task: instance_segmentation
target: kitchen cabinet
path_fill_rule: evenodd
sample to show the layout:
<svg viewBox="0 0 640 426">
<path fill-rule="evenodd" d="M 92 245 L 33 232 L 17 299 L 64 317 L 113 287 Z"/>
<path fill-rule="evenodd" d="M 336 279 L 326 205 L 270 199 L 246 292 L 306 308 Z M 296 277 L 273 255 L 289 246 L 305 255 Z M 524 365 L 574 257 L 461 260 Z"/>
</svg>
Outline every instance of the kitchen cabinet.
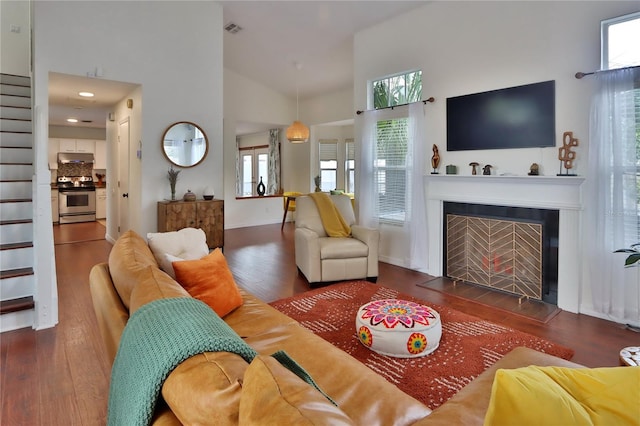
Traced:
<svg viewBox="0 0 640 426">
<path fill-rule="evenodd" d="M 87 139 L 59 139 L 59 152 L 85 153 L 95 153 L 95 141 Z"/>
<path fill-rule="evenodd" d="M 176 231 L 187 227 L 200 228 L 205 232 L 208 248 L 223 247 L 224 243 L 224 200 L 214 199 L 212 200 L 182 201 L 162 201 L 158 202 L 158 232 L 163 232 Z"/>
<path fill-rule="evenodd" d="M 96 219 L 105 219 L 106 217 L 107 193 L 106 188 L 96 188 Z"/>
<path fill-rule="evenodd" d="M 95 157 L 93 169 L 96 170 L 106 170 L 107 164 L 106 141 L 102 140 L 95 140 Z"/>
<path fill-rule="evenodd" d="M 59 221 L 59 196 L 58 189 L 53 189 L 52 187 L 51 192 L 51 202 L 52 218 L 52 222 L 54 223 L 58 223 Z"/>
</svg>

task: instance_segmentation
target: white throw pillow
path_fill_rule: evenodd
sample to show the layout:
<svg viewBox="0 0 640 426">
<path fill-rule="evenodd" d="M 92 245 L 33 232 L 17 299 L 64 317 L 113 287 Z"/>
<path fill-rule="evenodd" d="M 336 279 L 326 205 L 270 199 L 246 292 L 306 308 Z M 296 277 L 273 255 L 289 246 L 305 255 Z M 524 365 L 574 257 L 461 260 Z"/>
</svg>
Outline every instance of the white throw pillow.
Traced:
<svg viewBox="0 0 640 426">
<path fill-rule="evenodd" d="M 147 238 L 149 246 L 153 254 L 161 269 L 174 278 L 175 276 L 171 262 L 178 260 L 193 260 L 201 258 L 209 253 L 209 249 L 206 242 L 206 235 L 202 229 L 190 228 L 184 228 L 178 231 L 159 233 L 148 233 Z M 171 260 L 167 258 L 167 254 L 175 258 Z"/>
<path fill-rule="evenodd" d="M 176 279 L 175 272 L 173 266 L 173 262 L 177 261 L 192 260 L 196 259 L 185 259 L 166 253 L 163 256 L 163 261 L 161 264 L 161 269 L 164 271 L 175 280 Z"/>
</svg>

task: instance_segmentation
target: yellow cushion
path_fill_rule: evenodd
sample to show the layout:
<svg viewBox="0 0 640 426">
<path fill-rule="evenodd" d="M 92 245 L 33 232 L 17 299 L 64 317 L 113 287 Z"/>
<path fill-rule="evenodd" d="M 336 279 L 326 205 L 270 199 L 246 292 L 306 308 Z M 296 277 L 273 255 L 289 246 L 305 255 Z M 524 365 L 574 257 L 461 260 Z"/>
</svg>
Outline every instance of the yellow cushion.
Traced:
<svg viewBox="0 0 640 426">
<path fill-rule="evenodd" d="M 223 317 L 242 304 L 243 300 L 238 289 L 221 250 L 218 248 L 199 260 L 186 260 L 173 262 L 176 279 L 187 291 L 191 296 L 204 302 L 212 308 L 219 316 Z"/>
<path fill-rule="evenodd" d="M 251 363 L 245 372 L 242 387 L 242 393 L 240 397 L 239 424 L 250 425 L 352 425 L 353 423 L 346 414 L 333 404 L 315 388 L 301 379 L 278 362 L 274 357 L 259 355 Z"/>
<path fill-rule="evenodd" d="M 491 399 L 484 421 L 484 425 L 608 425 L 638 424 L 640 417 L 640 368 L 630 367 L 597 368 L 591 369 L 586 368 L 546 367 L 530 366 L 525 368 L 497 370 L 492 389 Z"/>
</svg>

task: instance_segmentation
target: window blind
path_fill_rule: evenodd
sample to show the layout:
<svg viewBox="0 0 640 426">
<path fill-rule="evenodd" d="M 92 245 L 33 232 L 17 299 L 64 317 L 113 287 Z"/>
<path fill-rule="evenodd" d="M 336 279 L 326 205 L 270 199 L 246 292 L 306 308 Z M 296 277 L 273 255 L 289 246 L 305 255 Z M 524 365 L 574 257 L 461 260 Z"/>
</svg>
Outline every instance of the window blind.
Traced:
<svg viewBox="0 0 640 426">
<path fill-rule="evenodd" d="M 408 121 L 407 117 L 402 117 L 377 121 L 377 139 L 374 162 L 374 176 L 378 198 L 378 215 L 381 220 L 391 222 L 404 222 L 407 203 L 410 194 L 407 187 L 407 166 L 406 162 L 408 143 Z"/>
<path fill-rule="evenodd" d="M 324 161 L 337 160 L 337 149 L 338 139 L 319 139 L 319 153 L 320 161 Z"/>
</svg>

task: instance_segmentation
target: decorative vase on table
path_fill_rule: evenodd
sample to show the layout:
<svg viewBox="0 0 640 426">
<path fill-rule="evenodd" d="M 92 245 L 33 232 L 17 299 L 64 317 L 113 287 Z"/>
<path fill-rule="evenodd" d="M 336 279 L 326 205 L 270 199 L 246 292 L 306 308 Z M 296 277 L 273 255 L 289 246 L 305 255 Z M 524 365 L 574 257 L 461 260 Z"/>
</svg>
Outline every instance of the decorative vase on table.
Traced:
<svg viewBox="0 0 640 426">
<path fill-rule="evenodd" d="M 315 188 L 315 192 L 320 192 L 322 191 L 321 186 L 321 179 L 320 175 L 316 175 L 318 176 L 314 177 Z"/>
<path fill-rule="evenodd" d="M 260 181 L 258 185 L 257 186 L 257 192 L 259 196 L 264 196 L 266 191 L 266 188 L 263 182 L 262 177 L 260 177 Z"/>
<path fill-rule="evenodd" d="M 185 201 L 196 201 L 196 194 L 189 190 L 186 190 L 188 191 L 184 194 L 183 199 Z"/>
<path fill-rule="evenodd" d="M 174 201 L 176 200 L 175 196 L 176 186 L 177 181 L 180 170 L 176 170 L 171 166 L 167 174 L 167 179 L 168 179 L 170 183 L 171 195 L 171 200 Z"/>
<path fill-rule="evenodd" d="M 203 198 L 206 200 L 212 200 L 214 197 L 214 192 L 213 187 L 209 186 L 206 186 L 203 192 Z"/>
</svg>

